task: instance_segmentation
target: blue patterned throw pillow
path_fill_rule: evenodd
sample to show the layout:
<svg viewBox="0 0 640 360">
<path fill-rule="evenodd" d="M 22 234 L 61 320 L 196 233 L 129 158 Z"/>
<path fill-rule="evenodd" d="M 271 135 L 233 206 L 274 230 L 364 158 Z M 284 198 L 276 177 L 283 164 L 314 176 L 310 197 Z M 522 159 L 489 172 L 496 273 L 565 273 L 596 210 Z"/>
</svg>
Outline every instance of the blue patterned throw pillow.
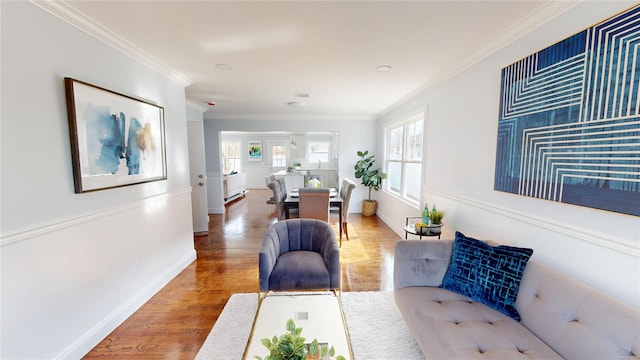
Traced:
<svg viewBox="0 0 640 360">
<path fill-rule="evenodd" d="M 520 281 L 527 262 L 533 253 L 532 249 L 507 246 L 492 246 L 473 238 L 468 237 L 456 231 L 451 262 L 440 287 L 465 295 L 519 321 L 520 317 L 515 307 L 515 301 L 518 293 Z"/>
</svg>

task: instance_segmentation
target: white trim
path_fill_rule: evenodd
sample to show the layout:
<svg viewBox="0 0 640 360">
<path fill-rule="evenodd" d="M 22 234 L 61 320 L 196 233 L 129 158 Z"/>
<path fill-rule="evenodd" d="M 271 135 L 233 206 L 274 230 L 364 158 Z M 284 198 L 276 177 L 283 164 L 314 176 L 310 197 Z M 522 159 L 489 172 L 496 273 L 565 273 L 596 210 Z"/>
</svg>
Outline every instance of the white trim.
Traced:
<svg viewBox="0 0 640 360">
<path fill-rule="evenodd" d="M 57 359 L 80 359 L 90 351 L 128 318 L 138 310 L 150 299 L 183 270 L 193 262 L 197 257 L 195 249 L 192 249 L 184 254 L 182 258 L 136 293 L 94 327 L 55 357 Z"/>
<path fill-rule="evenodd" d="M 613 250 L 636 257 L 640 257 L 640 243 L 632 244 L 615 238 L 602 236 L 582 230 L 578 228 L 569 226 L 563 223 L 548 220 L 535 217 L 510 209 L 506 208 L 479 202 L 470 198 L 458 196 L 453 194 L 440 191 L 429 190 L 432 194 L 492 213 L 555 232 Z M 383 216 L 379 213 L 378 215 L 382 220 L 386 224 L 398 235 L 403 239 L 405 234 L 402 226 L 398 226 L 394 224 L 392 219 Z"/>
<path fill-rule="evenodd" d="M 383 163 L 382 169 L 387 175 L 387 180 L 390 177 L 389 162 L 396 162 L 401 164 L 401 171 L 400 178 L 401 182 L 399 192 L 395 192 L 389 188 L 390 186 L 389 179 L 386 184 L 380 189 L 387 194 L 414 207 L 420 208 L 423 198 L 415 200 L 408 197 L 405 185 L 406 172 L 405 174 L 406 164 L 420 164 L 421 168 L 421 176 L 420 193 L 423 194 L 424 184 L 424 173 L 426 156 L 427 124 L 427 106 L 421 107 L 421 110 L 415 110 L 402 115 L 394 116 L 395 119 L 401 118 L 404 120 L 390 121 L 384 126 L 384 140 Z M 422 152 L 420 161 L 410 160 L 406 160 L 407 150 L 407 125 L 415 123 L 420 120 L 423 122 L 422 133 Z M 402 135 L 402 160 L 389 160 L 389 133 L 391 129 L 400 128 L 403 130 Z"/>
<path fill-rule="evenodd" d="M 528 16 L 510 29 L 475 53 L 465 59 L 465 60 L 453 67 L 447 72 L 441 72 L 424 85 L 409 93 L 404 97 L 392 104 L 380 113 L 378 117 L 382 118 L 389 114 L 411 99 L 415 98 L 417 95 L 434 88 L 442 84 L 471 67 L 532 31 L 536 29 L 567 11 L 583 2 L 585 0 L 573 0 L 571 1 L 551 1 L 543 6 L 535 13 Z"/>
<path fill-rule="evenodd" d="M 214 111 L 207 113 L 206 120 L 223 120 L 254 121 L 318 121 L 322 122 L 331 121 L 376 121 L 378 117 L 374 114 L 369 115 L 323 114 L 251 114 L 221 113 Z"/>
<path fill-rule="evenodd" d="M 450 193 L 431 190 L 430 192 L 438 196 L 449 199 L 505 217 L 512 219 L 571 237 L 626 254 L 638 257 L 640 254 L 640 243 L 633 244 L 622 240 L 585 231 L 576 227 L 568 226 L 566 224 L 559 222 L 532 216 L 511 209 L 479 202 L 470 198 L 458 196 Z"/>
<path fill-rule="evenodd" d="M 195 102 L 187 99 L 186 102 L 187 107 L 200 112 L 203 113 L 204 113 L 210 109 L 208 107 Z"/>
<path fill-rule="evenodd" d="M 191 193 L 191 187 L 170 193 L 164 193 L 150 196 L 133 201 L 124 204 L 77 216 L 59 219 L 49 222 L 23 228 L 0 235 L 0 248 L 17 242 L 26 240 L 49 233 L 84 223 L 101 219 L 105 217 L 115 215 L 122 212 L 127 209 L 139 208 L 145 205 L 143 204 L 150 200 L 155 200 L 180 196 Z"/>
<path fill-rule="evenodd" d="M 67 3 L 59 1 L 28 0 L 33 4 L 74 26 L 104 43 L 123 53 L 166 76 L 177 83 L 185 87 L 194 84 L 192 80 L 147 53 L 99 23 L 80 12 Z"/>
</svg>

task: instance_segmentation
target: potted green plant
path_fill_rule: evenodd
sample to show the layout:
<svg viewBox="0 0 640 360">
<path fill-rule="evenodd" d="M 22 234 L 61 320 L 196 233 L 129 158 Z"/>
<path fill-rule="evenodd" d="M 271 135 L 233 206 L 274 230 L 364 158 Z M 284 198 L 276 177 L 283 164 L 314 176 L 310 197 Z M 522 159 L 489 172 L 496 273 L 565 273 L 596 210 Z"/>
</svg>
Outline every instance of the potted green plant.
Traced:
<svg viewBox="0 0 640 360">
<path fill-rule="evenodd" d="M 380 168 L 373 168 L 375 162 L 374 155 L 369 155 L 369 151 L 358 151 L 357 154 L 360 158 L 354 166 L 356 178 L 361 179 L 361 183 L 369 188 L 368 195 L 368 199 L 363 200 L 362 209 L 362 214 L 365 216 L 371 216 L 375 214 L 377 209 L 377 201 L 371 199 L 372 190 L 378 191 L 382 185 L 382 180 L 386 178 L 386 174 L 382 172 Z"/>
<path fill-rule="evenodd" d="M 440 210 L 433 209 L 429 214 L 430 225 L 429 226 L 429 231 L 433 233 L 440 233 L 441 231 L 442 225 L 442 221 L 444 214 L 444 212 Z"/>
<path fill-rule="evenodd" d="M 340 360 L 346 360 L 344 356 L 339 355 L 335 358 L 335 350 L 333 346 L 323 345 L 318 344 L 317 338 L 307 345 L 305 339 L 301 336 L 302 328 L 296 328 L 294 321 L 290 318 L 286 324 L 287 332 L 279 337 L 275 336 L 271 339 L 265 338 L 260 341 L 269 351 L 269 355 L 263 358 L 255 356 L 257 360 Z"/>
</svg>

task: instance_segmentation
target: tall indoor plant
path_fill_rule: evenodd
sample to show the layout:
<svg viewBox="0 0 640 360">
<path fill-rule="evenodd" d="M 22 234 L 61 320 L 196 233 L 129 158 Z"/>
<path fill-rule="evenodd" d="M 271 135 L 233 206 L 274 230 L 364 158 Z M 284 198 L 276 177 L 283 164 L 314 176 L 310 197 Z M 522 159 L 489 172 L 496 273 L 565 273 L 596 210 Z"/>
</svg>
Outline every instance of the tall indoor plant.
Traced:
<svg viewBox="0 0 640 360">
<path fill-rule="evenodd" d="M 373 168 L 375 162 L 374 155 L 369 155 L 369 151 L 358 151 L 357 154 L 360 158 L 354 167 L 355 171 L 355 178 L 362 179 L 361 181 L 363 185 L 369 187 L 368 199 L 364 199 L 362 205 L 362 214 L 365 216 L 371 216 L 375 214 L 377 209 L 377 201 L 371 199 L 371 194 L 372 190 L 378 191 L 382 185 L 382 180 L 386 178 L 386 174 L 382 172 L 380 168 Z"/>
</svg>

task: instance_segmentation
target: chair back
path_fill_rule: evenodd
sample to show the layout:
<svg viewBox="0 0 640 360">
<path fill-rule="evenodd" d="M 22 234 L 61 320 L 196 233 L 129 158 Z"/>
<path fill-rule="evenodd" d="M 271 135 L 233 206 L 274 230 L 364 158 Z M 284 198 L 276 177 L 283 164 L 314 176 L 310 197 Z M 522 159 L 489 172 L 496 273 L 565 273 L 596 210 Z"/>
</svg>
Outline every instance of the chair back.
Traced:
<svg viewBox="0 0 640 360">
<path fill-rule="evenodd" d="M 285 219 L 285 205 L 284 203 L 286 199 L 287 194 L 282 192 L 280 183 L 276 180 L 271 182 L 268 187 L 272 189 L 273 195 L 273 200 L 276 207 L 276 213 L 279 220 Z"/>
<path fill-rule="evenodd" d="M 265 178 L 266 186 L 268 187 L 270 183 L 276 179 L 274 175 L 272 174 L 268 175 L 266 175 Z"/>
<path fill-rule="evenodd" d="M 345 178 L 343 181 L 342 187 L 340 192 L 340 196 L 343 200 L 342 211 L 342 219 L 343 223 L 347 223 L 348 215 L 349 211 L 349 207 L 351 196 L 353 189 L 355 189 L 356 185 L 352 180 Z"/>
<path fill-rule="evenodd" d="M 308 218 L 322 220 L 329 223 L 329 203 L 330 192 L 329 188 L 299 188 L 299 218 Z"/>
<path fill-rule="evenodd" d="M 281 191 L 284 196 L 285 200 L 287 196 L 287 190 L 285 181 L 283 178 L 279 178 L 274 180 L 279 184 Z"/>
</svg>

